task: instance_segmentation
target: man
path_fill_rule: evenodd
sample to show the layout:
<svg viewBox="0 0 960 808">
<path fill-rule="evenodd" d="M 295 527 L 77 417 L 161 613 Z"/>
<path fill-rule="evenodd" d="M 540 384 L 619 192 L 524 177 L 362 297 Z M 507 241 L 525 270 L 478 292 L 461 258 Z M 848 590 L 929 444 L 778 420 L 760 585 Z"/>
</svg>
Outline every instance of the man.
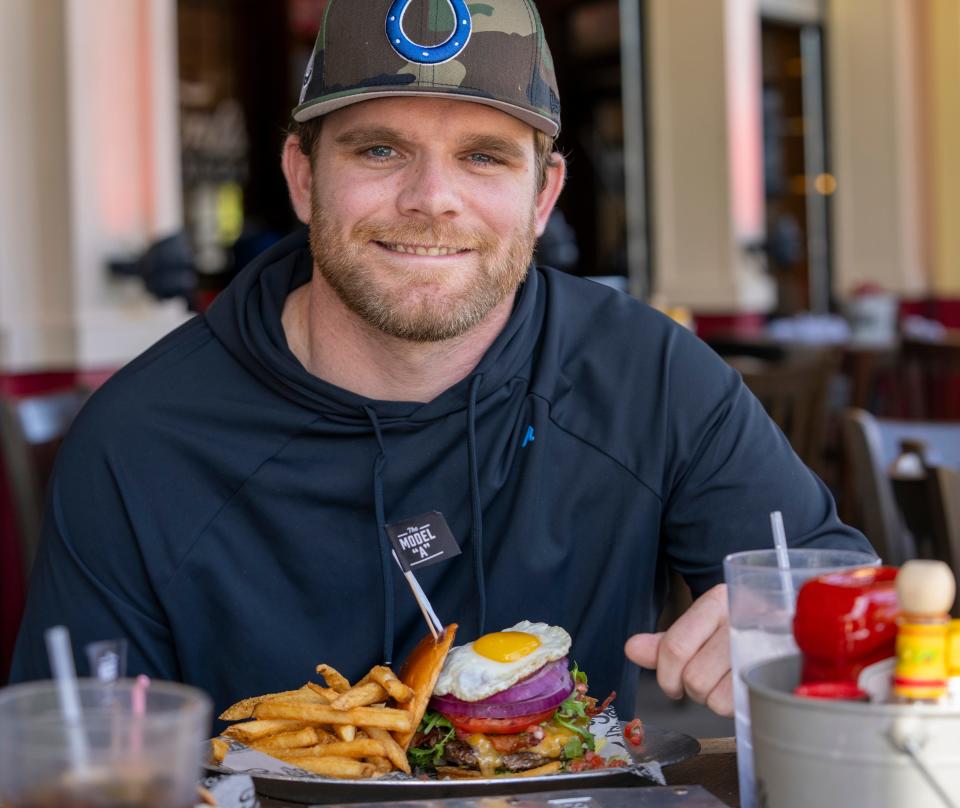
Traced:
<svg viewBox="0 0 960 808">
<path fill-rule="evenodd" d="M 130 670 L 202 685 L 220 706 L 252 693 L 295 687 L 323 660 L 355 676 L 376 662 L 401 660 L 426 629 L 393 557 L 389 532 L 437 539 L 443 514 L 461 551 L 415 572 L 441 618 L 459 623 L 461 641 L 527 618 L 565 626 L 574 637 L 573 653 L 598 693 L 617 688 L 630 712 L 637 671 L 625 657 L 653 669 L 669 695 L 688 694 L 721 713 L 731 713 L 726 602 L 720 563 L 729 551 L 769 545 L 768 513 L 781 509 L 793 544 L 866 545 L 862 537 L 838 523 L 829 492 L 800 462 L 733 371 L 690 334 L 638 302 L 596 284 L 527 265 L 564 182 L 564 162 L 551 145 L 559 127 L 559 99 L 537 12 L 530 0 L 428 3 L 330 0 L 282 160 L 294 210 L 310 231 L 287 239 L 246 269 L 212 307 L 115 375 L 81 415 L 60 457 L 13 672 L 17 680 L 46 674 L 42 629 L 66 622 L 77 644 L 124 635 L 131 643 Z M 665 636 L 653 635 L 669 563 L 685 576 L 699 600 Z"/>
</svg>

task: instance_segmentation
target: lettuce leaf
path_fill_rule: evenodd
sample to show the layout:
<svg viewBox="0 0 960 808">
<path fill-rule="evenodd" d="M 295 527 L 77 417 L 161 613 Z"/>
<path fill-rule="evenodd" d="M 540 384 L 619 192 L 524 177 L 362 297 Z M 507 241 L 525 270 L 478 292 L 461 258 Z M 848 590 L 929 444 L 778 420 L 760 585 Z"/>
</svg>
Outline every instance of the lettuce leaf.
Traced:
<svg viewBox="0 0 960 808">
<path fill-rule="evenodd" d="M 589 730 L 591 719 L 587 712 L 588 703 L 575 688 L 569 697 L 561 703 L 553 717 L 554 722 L 579 736 L 575 740 L 579 741 L 583 749 L 595 750 L 595 739 Z M 585 673 L 579 670 L 578 665 L 574 663 L 571 674 L 575 684 L 587 684 L 587 677 Z M 567 747 L 573 742 L 569 740 Z"/>
<path fill-rule="evenodd" d="M 573 760 L 583 756 L 585 752 L 583 740 L 578 736 L 574 736 L 567 741 L 562 750 L 562 758 L 569 760 Z"/>
<path fill-rule="evenodd" d="M 441 714 L 428 710 L 420 721 L 417 732 L 426 736 L 439 727 L 448 730 L 434 746 L 410 748 L 407 753 L 410 761 L 416 766 L 422 766 L 435 765 L 443 759 L 443 753 L 446 743 L 454 737 L 455 733 L 453 725 Z"/>
</svg>

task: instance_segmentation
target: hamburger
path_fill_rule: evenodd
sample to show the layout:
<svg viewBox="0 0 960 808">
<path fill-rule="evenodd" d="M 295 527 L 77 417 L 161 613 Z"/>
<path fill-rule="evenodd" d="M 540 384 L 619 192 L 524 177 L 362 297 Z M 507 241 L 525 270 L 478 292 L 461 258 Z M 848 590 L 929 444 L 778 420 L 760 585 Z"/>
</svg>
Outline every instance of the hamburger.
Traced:
<svg viewBox="0 0 960 808">
<path fill-rule="evenodd" d="M 468 644 L 451 648 L 457 626 L 449 626 L 437 641 L 427 636 L 401 668 L 401 679 L 416 691 L 410 707 L 413 731 L 397 738 L 415 767 L 436 769 L 441 776 L 489 776 L 508 772 L 578 770 L 610 764 L 595 753 L 596 742 L 589 730 L 591 718 L 608 706 L 614 693 L 600 705 L 587 694 L 587 676 L 568 660 L 571 636 L 561 627 L 523 621 L 504 630 L 487 634 Z"/>
</svg>

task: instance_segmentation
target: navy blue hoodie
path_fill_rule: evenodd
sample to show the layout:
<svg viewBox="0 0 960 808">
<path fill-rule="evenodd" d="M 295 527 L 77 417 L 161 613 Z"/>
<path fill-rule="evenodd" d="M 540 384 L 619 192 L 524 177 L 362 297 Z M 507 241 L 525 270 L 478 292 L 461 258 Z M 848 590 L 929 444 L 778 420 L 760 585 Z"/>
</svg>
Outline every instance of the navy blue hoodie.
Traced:
<svg viewBox="0 0 960 808">
<path fill-rule="evenodd" d="M 572 653 L 599 695 L 616 688 L 630 713 L 637 674 L 621 650 L 630 633 L 653 630 L 664 596 L 667 564 L 683 574 L 697 596 L 722 579 L 721 558 L 730 551 L 770 545 L 769 511 L 782 509 L 791 543 L 868 547 L 862 536 L 838 522 L 829 490 L 800 462 L 735 372 L 693 335 L 628 295 L 550 270 L 531 269 L 506 326 L 471 374 L 428 403 L 369 400 L 306 373 L 287 345 L 280 321 L 286 295 L 311 277 L 312 263 L 302 232 L 282 242 L 243 271 L 208 311 L 169 335 L 110 379 L 82 412 L 61 451 L 48 499 L 45 526 L 13 667 L 15 681 L 47 675 L 42 629 L 55 623 L 69 625 L 77 651 L 90 641 L 124 636 L 130 640 L 129 672 L 194 683 L 211 693 L 218 709 L 242 697 L 300 686 L 322 660 L 354 678 L 385 659 L 399 662 L 425 631 L 423 619 L 389 552 L 381 524 L 439 509 L 446 516 L 463 553 L 417 573 L 441 619 L 460 624 L 459 642 L 525 619 L 561 625 L 574 637 Z"/>
</svg>

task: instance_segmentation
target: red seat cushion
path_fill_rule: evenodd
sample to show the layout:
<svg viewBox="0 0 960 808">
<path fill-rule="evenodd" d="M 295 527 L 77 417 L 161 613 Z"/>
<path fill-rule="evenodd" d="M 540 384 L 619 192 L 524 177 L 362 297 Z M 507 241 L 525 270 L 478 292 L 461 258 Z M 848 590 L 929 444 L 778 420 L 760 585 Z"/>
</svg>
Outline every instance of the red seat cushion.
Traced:
<svg viewBox="0 0 960 808">
<path fill-rule="evenodd" d="M 2 462 L 0 462 L 0 685 L 6 682 L 25 600 L 26 586 L 24 579 L 20 547 L 21 539 L 13 505 L 13 498 L 7 472 Z"/>
</svg>

